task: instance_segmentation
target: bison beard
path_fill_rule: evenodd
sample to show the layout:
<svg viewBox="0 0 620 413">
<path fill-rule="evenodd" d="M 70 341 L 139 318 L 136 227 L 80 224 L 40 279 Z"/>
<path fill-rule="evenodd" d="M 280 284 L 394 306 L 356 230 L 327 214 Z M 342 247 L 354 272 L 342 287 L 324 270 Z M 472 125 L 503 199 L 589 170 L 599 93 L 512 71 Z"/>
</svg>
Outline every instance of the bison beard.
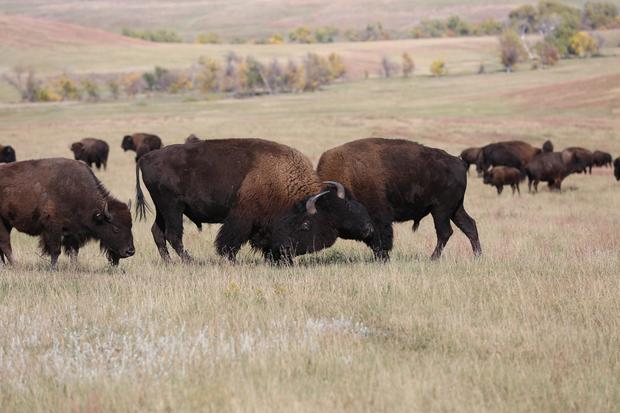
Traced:
<svg viewBox="0 0 620 413">
<path fill-rule="evenodd" d="M 34 236 L 41 235 L 40 241 L 43 252 L 51 256 L 51 264 L 54 269 L 62 248 L 75 262 L 79 250 L 88 240 L 97 239 L 112 264 L 118 264 L 119 259 L 131 256 L 134 252 L 133 240 L 131 232 L 131 216 L 127 205 L 111 197 L 101 183 L 84 163 L 72 160 L 58 158 L 19 162 L 0 167 L 0 259 L 13 263 L 10 235 L 12 228 Z M 32 190 L 24 191 L 25 186 Z"/>
<path fill-rule="evenodd" d="M 184 261 L 191 259 L 182 242 L 184 215 L 197 225 L 204 223 L 223 223 L 215 243 L 218 254 L 233 260 L 243 244 L 248 242 L 268 259 L 289 262 L 293 256 L 316 251 L 331 246 L 341 231 L 350 231 L 361 237 L 370 236 L 372 225 L 365 208 L 355 201 L 347 198 L 344 188 L 336 183 L 322 184 L 308 159 L 296 150 L 276 143 L 257 139 L 230 139 L 226 140 L 211 140 L 181 145 L 172 145 L 143 156 L 137 164 L 136 175 L 136 211 L 141 218 L 148 209 L 140 184 L 140 173 L 155 205 L 155 221 L 152 227 L 153 238 L 162 258 L 170 262 L 167 242 Z"/>
<path fill-rule="evenodd" d="M 474 253 L 478 256 L 481 252 L 476 223 L 462 207 L 467 183 L 466 167 L 463 162 L 441 150 L 426 147 L 406 140 L 373 138 L 354 141 L 327 151 L 320 158 L 317 171 L 321 179 L 340 181 L 351 191 L 352 196 L 366 207 L 372 220 L 375 232 L 373 237 L 362 239 L 352 234 L 342 233 L 342 238 L 362 240 L 371 248 L 378 259 L 388 259 L 393 243 L 392 223 L 413 220 L 413 231 L 417 229 L 421 220 L 429 214 L 433 217 L 437 238 L 437 243 L 431 258 L 438 259 L 453 232 L 449 221 L 454 222 L 469 239 Z"/>
</svg>

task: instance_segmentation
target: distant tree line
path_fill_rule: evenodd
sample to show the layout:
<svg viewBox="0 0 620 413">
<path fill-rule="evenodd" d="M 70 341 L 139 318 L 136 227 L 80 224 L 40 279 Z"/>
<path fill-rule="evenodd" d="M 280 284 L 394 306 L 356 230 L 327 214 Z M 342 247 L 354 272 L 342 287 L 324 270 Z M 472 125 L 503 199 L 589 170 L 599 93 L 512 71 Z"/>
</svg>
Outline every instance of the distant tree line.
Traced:
<svg viewBox="0 0 620 413">
<path fill-rule="evenodd" d="M 329 43 L 337 41 L 376 41 L 392 39 L 498 35 L 508 29 L 530 33 L 544 33 L 557 28 L 560 21 L 577 31 L 603 30 L 620 28 L 620 21 L 618 5 L 612 2 L 587 2 L 582 9 L 566 5 L 557 0 L 541 0 L 538 6 L 528 5 L 520 6 L 511 11 L 505 20 L 486 19 L 479 22 L 470 22 L 458 16 L 451 16 L 445 19 L 426 19 L 406 31 L 386 29 L 381 22 L 368 23 L 363 29 L 350 28 L 342 30 L 332 26 L 309 27 L 301 26 L 293 29 L 286 33 L 275 33 L 264 38 L 250 39 L 235 38 L 226 40 L 216 33 L 212 32 L 200 33 L 191 41 L 202 44 L 233 43 L 281 44 L 286 43 Z M 168 29 L 142 30 L 133 30 L 125 28 L 121 31 L 123 35 L 155 42 L 183 42 L 184 40 L 176 31 Z M 560 45 L 556 45 L 562 55 L 565 52 Z"/>
<path fill-rule="evenodd" d="M 346 76 L 346 68 L 342 59 L 338 54 L 332 53 L 326 57 L 310 52 L 299 61 L 289 60 L 285 65 L 276 59 L 264 63 L 250 56 L 242 57 L 231 52 L 221 61 L 207 57 L 201 57 L 191 68 L 174 70 L 156 66 L 152 71 L 114 74 L 97 74 L 79 75 L 66 73 L 43 79 L 37 78 L 35 71 L 30 67 L 15 67 L 11 74 L 5 74 L 4 78 L 20 95 L 22 101 L 37 102 L 62 101 L 93 101 L 116 99 L 154 93 L 193 93 L 198 95 L 219 94 L 241 98 L 265 94 L 296 93 L 316 91 L 336 80 L 341 79 Z"/>
</svg>

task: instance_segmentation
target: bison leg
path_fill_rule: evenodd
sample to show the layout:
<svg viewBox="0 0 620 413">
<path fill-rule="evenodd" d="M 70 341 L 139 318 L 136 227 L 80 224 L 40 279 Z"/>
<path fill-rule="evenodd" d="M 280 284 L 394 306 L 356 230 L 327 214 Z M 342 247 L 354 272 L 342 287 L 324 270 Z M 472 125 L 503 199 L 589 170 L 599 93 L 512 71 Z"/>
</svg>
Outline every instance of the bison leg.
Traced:
<svg viewBox="0 0 620 413">
<path fill-rule="evenodd" d="M 10 240 L 10 234 L 11 228 L 6 226 L 0 221 L 0 260 L 4 263 L 8 262 L 10 265 L 14 264 L 11 245 Z"/>
<path fill-rule="evenodd" d="M 79 247 L 79 242 L 71 237 L 65 237 L 62 242 L 66 253 L 70 258 L 70 262 L 72 266 L 77 266 L 78 261 Z"/>
<path fill-rule="evenodd" d="M 43 233 L 41 238 L 43 251 L 51 257 L 51 268 L 56 271 L 57 268 L 57 262 L 61 252 L 62 241 L 61 232 L 59 231 L 51 231 L 47 230 L 49 231 Z"/>
<path fill-rule="evenodd" d="M 450 224 L 450 219 L 447 215 L 442 212 L 433 211 L 432 214 L 434 222 L 437 238 L 437 244 L 431 256 L 431 260 L 436 260 L 440 258 L 443 250 L 449 239 L 453 233 L 452 228 Z"/>
<path fill-rule="evenodd" d="M 168 249 L 167 250 L 166 239 L 164 234 L 165 226 L 165 221 L 159 212 L 156 212 L 156 218 L 154 223 L 151 229 L 152 234 L 160 255 L 163 260 L 167 263 L 171 261 Z"/>
<path fill-rule="evenodd" d="M 191 257 L 188 252 L 184 249 L 182 237 L 183 237 L 183 214 L 179 211 L 174 211 L 166 220 L 165 231 L 164 229 L 165 238 L 170 244 L 180 258 L 185 262 L 191 261 Z"/>
<path fill-rule="evenodd" d="M 502 195 L 501 194 L 503 190 L 503 185 L 497 185 L 496 187 L 498 195 Z"/>
<path fill-rule="evenodd" d="M 230 261 L 234 261 L 237 254 L 243 244 L 249 240 L 252 231 L 252 227 L 251 223 L 235 214 L 231 214 L 224 220 L 223 224 L 218 233 L 215 241 L 217 253 L 221 256 L 227 257 Z M 274 257 L 276 261 L 278 260 Z"/>
<path fill-rule="evenodd" d="M 455 224 L 469 239 L 475 256 L 480 256 L 482 252 L 478 234 L 477 227 L 475 220 L 469 216 L 465 210 L 462 204 L 453 215 L 452 220 Z"/>
<path fill-rule="evenodd" d="M 393 230 L 391 222 L 383 222 L 374 220 L 373 225 L 375 229 L 373 236 L 371 238 L 363 241 L 372 249 L 375 260 L 388 261 L 390 257 L 390 252 L 393 246 Z"/>
</svg>

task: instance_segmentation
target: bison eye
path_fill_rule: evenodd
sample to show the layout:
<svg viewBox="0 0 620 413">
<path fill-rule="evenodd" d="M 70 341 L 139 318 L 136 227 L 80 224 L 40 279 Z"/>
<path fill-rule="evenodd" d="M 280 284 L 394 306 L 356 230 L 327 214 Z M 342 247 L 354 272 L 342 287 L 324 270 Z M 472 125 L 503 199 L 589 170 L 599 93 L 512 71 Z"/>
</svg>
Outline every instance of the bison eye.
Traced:
<svg viewBox="0 0 620 413">
<path fill-rule="evenodd" d="M 112 225 L 112 229 L 114 233 L 120 233 L 120 228 L 114 225 Z"/>
<path fill-rule="evenodd" d="M 308 231 L 310 230 L 310 226 L 309 221 L 308 223 L 307 221 L 302 223 L 301 228 L 304 231 Z"/>
</svg>

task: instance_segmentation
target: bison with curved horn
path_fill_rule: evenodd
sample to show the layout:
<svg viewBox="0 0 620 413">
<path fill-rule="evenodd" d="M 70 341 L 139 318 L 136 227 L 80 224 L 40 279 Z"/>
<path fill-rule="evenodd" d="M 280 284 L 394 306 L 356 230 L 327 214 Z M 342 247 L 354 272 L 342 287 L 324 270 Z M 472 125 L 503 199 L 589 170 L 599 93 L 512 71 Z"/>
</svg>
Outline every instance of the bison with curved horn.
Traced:
<svg viewBox="0 0 620 413">
<path fill-rule="evenodd" d="M 170 262 L 167 242 L 184 261 L 191 259 L 182 242 L 184 215 L 198 226 L 202 223 L 222 223 L 215 242 L 218 254 L 234 260 L 241 246 L 248 242 L 256 250 L 262 252 L 266 259 L 289 264 L 294 256 L 314 252 L 331 246 L 341 234 L 352 234 L 365 240 L 373 234 L 372 223 L 365 208 L 347 195 L 345 189 L 338 182 L 322 183 L 307 158 L 295 149 L 277 143 L 259 139 L 221 139 L 188 144 L 171 145 L 143 156 L 137 164 L 137 212 L 142 217 L 147 207 L 140 185 L 140 173 L 155 205 L 155 221 L 152 227 L 153 238 L 162 258 Z"/>
<path fill-rule="evenodd" d="M 62 246 L 74 262 L 79 250 L 86 242 L 92 239 L 99 240 L 101 248 L 106 254 L 111 264 L 117 265 L 120 259 L 132 256 L 135 251 L 133 243 L 131 214 L 127 205 L 113 198 L 86 164 L 80 161 L 59 158 L 23 161 L 0 166 L 0 259 L 13 263 L 10 235 L 12 228 L 33 236 L 41 235 L 41 247 L 46 254 L 51 256 L 51 266 L 55 269 Z"/>
<path fill-rule="evenodd" d="M 363 239 L 352 233 L 341 232 L 342 238 L 362 240 L 371 248 L 378 259 L 388 259 L 393 245 L 392 222 L 414 221 L 413 230 L 417 230 L 421 220 L 429 214 L 433 217 L 437 238 L 437 244 L 431 258 L 438 259 L 452 234 L 451 220 L 469 239 L 475 255 L 482 254 L 475 221 L 465 211 L 463 204 L 467 183 L 466 166 L 461 160 L 441 150 L 427 147 L 407 140 L 371 138 L 354 141 L 327 151 L 320 158 L 317 171 L 321 179 L 341 182 L 351 192 L 351 196 L 366 207 L 372 220 L 375 231 L 374 236 Z"/>
</svg>

